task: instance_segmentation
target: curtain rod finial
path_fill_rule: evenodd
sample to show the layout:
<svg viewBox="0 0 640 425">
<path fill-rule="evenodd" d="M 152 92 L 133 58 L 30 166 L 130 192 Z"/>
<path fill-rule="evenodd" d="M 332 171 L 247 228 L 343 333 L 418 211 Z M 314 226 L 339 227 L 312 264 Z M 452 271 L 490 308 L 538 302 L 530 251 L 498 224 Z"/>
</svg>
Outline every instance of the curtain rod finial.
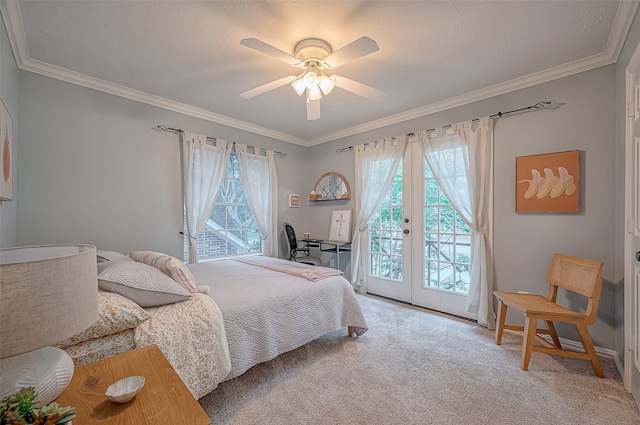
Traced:
<svg viewBox="0 0 640 425">
<path fill-rule="evenodd" d="M 545 109 L 550 107 L 552 103 L 549 101 L 540 101 L 534 105 L 534 108 L 541 109 Z"/>
</svg>

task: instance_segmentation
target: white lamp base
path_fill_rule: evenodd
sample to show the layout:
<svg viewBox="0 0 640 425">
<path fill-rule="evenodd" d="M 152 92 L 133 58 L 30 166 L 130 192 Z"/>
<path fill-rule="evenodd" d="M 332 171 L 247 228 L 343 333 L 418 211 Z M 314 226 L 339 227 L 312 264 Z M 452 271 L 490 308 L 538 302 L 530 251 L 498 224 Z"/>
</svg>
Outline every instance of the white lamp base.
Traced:
<svg viewBox="0 0 640 425">
<path fill-rule="evenodd" d="M 46 347 L 30 352 L 0 360 L 0 399 L 13 394 L 25 387 L 34 387 L 37 394 L 38 406 L 47 405 L 56 399 L 68 385 L 73 375 L 74 365 L 70 356 L 63 350 L 53 347 Z"/>
</svg>

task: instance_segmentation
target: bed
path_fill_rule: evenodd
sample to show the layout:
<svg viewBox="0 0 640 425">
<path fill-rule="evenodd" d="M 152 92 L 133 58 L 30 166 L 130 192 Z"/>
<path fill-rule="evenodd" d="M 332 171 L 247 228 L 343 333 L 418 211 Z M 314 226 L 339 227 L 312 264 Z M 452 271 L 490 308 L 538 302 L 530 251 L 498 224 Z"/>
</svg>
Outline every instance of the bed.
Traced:
<svg viewBox="0 0 640 425">
<path fill-rule="evenodd" d="M 236 257 L 185 266 L 180 260 L 152 251 L 139 251 L 130 253 L 136 261 L 122 254 L 109 251 L 98 251 L 98 275 L 100 291 L 100 318 L 96 324 L 80 334 L 56 345 L 66 350 L 78 365 L 150 344 L 157 344 L 197 400 L 217 387 L 218 383 L 239 376 L 256 364 L 267 361 L 327 334 L 346 327 L 349 335 L 362 335 L 368 328 L 351 284 L 335 269 L 312 266 L 260 256 Z"/>
</svg>

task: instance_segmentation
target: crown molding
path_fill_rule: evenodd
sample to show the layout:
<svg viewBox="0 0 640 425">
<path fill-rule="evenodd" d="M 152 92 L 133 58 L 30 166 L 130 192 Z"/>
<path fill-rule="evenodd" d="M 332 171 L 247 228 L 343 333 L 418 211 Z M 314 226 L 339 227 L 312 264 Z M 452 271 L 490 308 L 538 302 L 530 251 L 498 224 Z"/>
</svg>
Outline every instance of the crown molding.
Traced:
<svg viewBox="0 0 640 425">
<path fill-rule="evenodd" d="M 299 145 L 307 146 L 307 141 L 291 135 L 276 131 L 218 114 L 182 103 L 174 101 L 99 79 L 42 62 L 30 59 L 18 2 L 9 0 L 1 0 L 0 9 L 9 37 L 10 42 L 18 68 L 77 85 L 169 110 L 223 125 Z"/>
<path fill-rule="evenodd" d="M 518 90 L 593 69 L 615 63 L 614 59 L 609 59 L 604 53 L 595 56 L 529 75 L 525 77 L 515 79 L 478 90 L 470 92 L 421 107 L 349 128 L 308 141 L 308 146 L 313 146 L 342 138 L 396 124 L 436 113 Z"/>
<path fill-rule="evenodd" d="M 23 62 L 29 58 L 28 48 L 26 41 L 26 37 L 17 1 L 2 0 L 0 3 L 0 11 L 4 24 L 6 28 L 9 40 L 17 65 L 20 66 Z"/>
<path fill-rule="evenodd" d="M 99 91 L 158 107 L 234 128 L 243 130 L 264 136 L 292 143 L 306 146 L 306 140 L 245 122 L 199 108 L 150 94 L 79 73 L 38 61 L 28 60 L 19 65 L 21 69 Z"/>
<path fill-rule="evenodd" d="M 631 26 L 638 7 L 638 0 L 629 1 L 625 0 L 620 2 L 614 21 L 613 27 L 610 33 L 607 45 L 606 52 L 610 54 L 612 59 L 617 61 L 624 45 L 626 38 Z"/>
<path fill-rule="evenodd" d="M 596 55 L 505 82 L 471 92 L 418 108 L 390 116 L 319 137 L 308 141 L 308 146 L 312 146 L 411 120 L 475 102 L 572 75 L 611 64 L 616 63 L 620 54 L 637 9 L 639 3 L 635 1 L 621 1 L 618 8 L 611 33 L 605 51 Z"/>
<path fill-rule="evenodd" d="M 132 100 L 246 131 L 260 135 L 295 144 L 308 147 L 407 121 L 539 84 L 615 63 L 621 51 L 638 6 L 638 1 L 620 1 L 605 51 L 593 56 L 488 87 L 377 120 L 372 121 L 312 139 L 304 139 L 288 134 L 276 131 L 222 115 L 99 79 L 41 62 L 30 59 L 18 2 L 11 0 L 1 0 L 0 9 L 17 65 L 21 69 Z"/>
</svg>

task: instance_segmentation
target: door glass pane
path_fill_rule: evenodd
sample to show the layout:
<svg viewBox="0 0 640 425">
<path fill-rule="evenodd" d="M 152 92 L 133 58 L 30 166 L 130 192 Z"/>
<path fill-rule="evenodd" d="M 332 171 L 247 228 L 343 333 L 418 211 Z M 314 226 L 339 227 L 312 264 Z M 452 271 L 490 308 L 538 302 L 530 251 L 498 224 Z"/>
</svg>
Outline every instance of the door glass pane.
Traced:
<svg viewBox="0 0 640 425">
<path fill-rule="evenodd" d="M 391 232 L 391 253 L 397 255 L 401 255 L 402 253 L 402 232 L 398 231 L 393 231 L 395 232 Z"/>
<path fill-rule="evenodd" d="M 381 251 L 384 253 L 390 253 L 391 251 L 391 232 L 387 231 L 383 231 L 382 233 L 381 231 Z"/>
<path fill-rule="evenodd" d="M 439 282 L 438 263 L 435 261 L 425 261 L 425 287 L 437 288 Z"/>
<path fill-rule="evenodd" d="M 391 257 L 391 277 L 392 279 L 401 281 L 402 279 L 402 257 L 397 255 L 395 255 Z"/>
<path fill-rule="evenodd" d="M 468 293 L 470 278 L 470 229 L 457 213 L 439 186 L 425 160 L 424 165 L 424 176 L 425 198 L 424 208 L 425 222 L 424 236 L 425 246 L 424 256 L 425 268 L 424 288 L 432 288 L 448 292 L 464 295 Z"/>
<path fill-rule="evenodd" d="M 391 228 L 395 230 L 401 230 L 402 228 L 402 206 L 394 206 L 391 210 Z"/>
<path fill-rule="evenodd" d="M 402 226 L 403 222 L 402 199 L 402 162 L 400 162 L 390 189 L 383 200 L 382 205 L 369 222 L 370 233 L 369 270 L 369 276 L 382 277 L 400 281 L 402 277 L 402 253 L 403 249 Z"/>
<path fill-rule="evenodd" d="M 380 260 L 381 277 L 391 277 L 391 265 L 390 256 L 388 255 L 381 255 Z"/>
</svg>

